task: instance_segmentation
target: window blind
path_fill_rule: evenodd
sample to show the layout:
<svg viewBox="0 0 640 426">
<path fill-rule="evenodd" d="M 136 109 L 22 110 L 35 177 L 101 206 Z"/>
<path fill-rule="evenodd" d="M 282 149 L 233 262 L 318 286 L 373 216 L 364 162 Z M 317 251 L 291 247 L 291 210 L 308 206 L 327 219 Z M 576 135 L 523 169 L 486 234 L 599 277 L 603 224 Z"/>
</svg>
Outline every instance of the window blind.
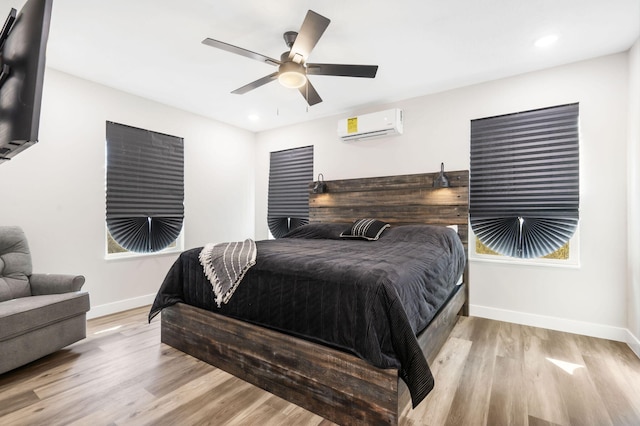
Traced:
<svg viewBox="0 0 640 426">
<path fill-rule="evenodd" d="M 279 238 L 296 227 L 309 223 L 309 192 L 308 185 L 313 179 L 313 146 L 300 147 L 281 151 L 271 152 L 270 157 L 269 187 L 268 194 L 268 214 L 267 219 L 270 231 L 275 238 Z"/>
<path fill-rule="evenodd" d="M 107 121 L 106 132 L 107 150 L 106 185 L 106 217 L 107 227 L 113 239 L 124 248 L 132 252 L 145 253 L 160 251 L 175 241 L 181 232 L 184 216 L 184 154 L 183 139 L 181 138 Z"/>
<path fill-rule="evenodd" d="M 575 103 L 518 113 L 480 119 L 471 121 L 470 176 L 470 221 L 473 231 L 483 244 L 500 254 L 520 258 L 533 258 L 545 256 L 566 244 L 574 233 L 579 219 L 579 104 Z"/>
</svg>

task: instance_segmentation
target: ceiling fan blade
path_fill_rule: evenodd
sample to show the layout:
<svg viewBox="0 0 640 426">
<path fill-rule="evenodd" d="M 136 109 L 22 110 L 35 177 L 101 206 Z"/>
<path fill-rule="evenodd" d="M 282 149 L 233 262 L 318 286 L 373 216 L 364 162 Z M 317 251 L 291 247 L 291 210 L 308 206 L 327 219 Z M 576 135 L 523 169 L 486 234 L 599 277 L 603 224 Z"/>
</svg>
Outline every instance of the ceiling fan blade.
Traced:
<svg viewBox="0 0 640 426">
<path fill-rule="evenodd" d="M 310 107 L 323 101 L 316 90 L 307 78 L 307 83 L 299 88 L 300 92 L 307 102 Z"/>
<path fill-rule="evenodd" d="M 243 56 L 252 59 L 272 65 L 276 66 L 281 64 L 280 61 L 243 48 L 238 47 L 227 43 L 209 38 L 207 38 L 202 41 L 203 44 L 220 49 Z"/>
<path fill-rule="evenodd" d="M 306 65 L 307 67 L 307 74 L 316 75 L 323 75 L 340 76 L 351 77 L 374 78 L 376 75 L 378 67 L 377 65 L 355 65 L 333 64 L 314 64 L 310 63 Z"/>
<path fill-rule="evenodd" d="M 270 82 L 277 79 L 278 73 L 279 72 L 275 72 L 271 74 L 257 80 L 239 88 L 230 93 L 237 94 L 243 94 L 247 92 L 257 88 Z"/>
<path fill-rule="evenodd" d="M 329 19 L 310 10 L 309 10 L 303 22 L 290 52 L 289 59 L 299 63 L 296 59 L 296 55 L 300 55 L 304 61 L 307 58 L 330 23 Z"/>
</svg>

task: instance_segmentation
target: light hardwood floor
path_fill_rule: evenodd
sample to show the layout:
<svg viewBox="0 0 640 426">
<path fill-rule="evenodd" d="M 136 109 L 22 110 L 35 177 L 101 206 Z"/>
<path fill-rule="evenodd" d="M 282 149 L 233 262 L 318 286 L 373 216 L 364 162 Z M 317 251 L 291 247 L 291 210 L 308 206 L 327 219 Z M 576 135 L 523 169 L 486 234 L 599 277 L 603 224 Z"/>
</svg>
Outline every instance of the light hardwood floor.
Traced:
<svg viewBox="0 0 640 426">
<path fill-rule="evenodd" d="M 160 343 L 159 318 L 147 325 L 147 307 L 89 321 L 87 339 L 29 365 L 0 376 L 0 425 L 324 425 L 331 425 L 328 421 L 165 345 Z M 432 367 L 437 386 L 423 403 L 407 414 L 405 425 L 531 425 L 640 425 L 640 361 L 625 344 L 542 329 L 471 317 L 461 318 Z"/>
</svg>

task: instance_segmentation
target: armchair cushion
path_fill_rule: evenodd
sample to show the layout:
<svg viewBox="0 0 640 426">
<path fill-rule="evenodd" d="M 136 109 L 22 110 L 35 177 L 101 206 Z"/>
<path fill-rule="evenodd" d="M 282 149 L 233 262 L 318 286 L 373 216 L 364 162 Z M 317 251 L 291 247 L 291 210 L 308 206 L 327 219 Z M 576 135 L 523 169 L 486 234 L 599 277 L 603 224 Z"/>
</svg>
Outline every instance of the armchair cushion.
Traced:
<svg viewBox="0 0 640 426">
<path fill-rule="evenodd" d="M 25 234 L 20 227 L 14 226 L 4 226 L 0 228 L 0 302 L 16 298 L 31 296 L 31 293 L 28 276 L 32 274 L 32 268 L 30 252 Z"/>
<path fill-rule="evenodd" d="M 0 342 L 13 338 L 44 327 L 51 324 L 59 323 L 64 320 L 86 313 L 90 308 L 88 292 L 74 292 L 61 294 L 36 296 L 14 299 L 3 302 L 0 311 Z M 50 338 L 55 339 L 56 335 Z"/>
</svg>

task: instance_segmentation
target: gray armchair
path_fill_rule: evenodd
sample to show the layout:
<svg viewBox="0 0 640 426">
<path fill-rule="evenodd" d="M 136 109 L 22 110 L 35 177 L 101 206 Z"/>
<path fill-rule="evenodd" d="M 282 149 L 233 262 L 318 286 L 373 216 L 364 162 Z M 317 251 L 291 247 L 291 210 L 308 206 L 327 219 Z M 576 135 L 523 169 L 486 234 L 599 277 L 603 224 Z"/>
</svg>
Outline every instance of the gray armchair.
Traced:
<svg viewBox="0 0 640 426">
<path fill-rule="evenodd" d="M 90 310 L 89 294 L 81 291 L 85 278 L 80 275 L 48 274 L 33 274 L 32 269 L 31 258 L 26 236 L 19 226 L 0 226 L 0 354 L 0 374 L 38 359 L 86 337 L 86 312 Z"/>
</svg>

